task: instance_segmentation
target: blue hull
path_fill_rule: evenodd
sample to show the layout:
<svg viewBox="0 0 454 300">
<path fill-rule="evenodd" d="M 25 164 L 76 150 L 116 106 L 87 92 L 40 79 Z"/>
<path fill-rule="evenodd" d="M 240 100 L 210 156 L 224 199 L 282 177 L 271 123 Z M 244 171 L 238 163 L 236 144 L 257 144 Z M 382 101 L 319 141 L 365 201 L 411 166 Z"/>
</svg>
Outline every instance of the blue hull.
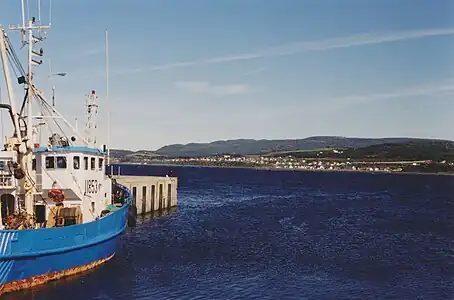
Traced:
<svg viewBox="0 0 454 300">
<path fill-rule="evenodd" d="M 15 291 L 27 288 L 53 280 L 85 271 L 98 265 L 108 260 L 115 254 L 118 244 L 120 235 L 125 229 L 127 225 L 128 212 L 130 205 L 130 195 L 126 188 L 122 187 L 126 193 L 127 198 L 124 205 L 118 210 L 96 221 L 71 226 L 56 228 L 47 228 L 32 230 L 0 230 L 0 293 Z"/>
</svg>

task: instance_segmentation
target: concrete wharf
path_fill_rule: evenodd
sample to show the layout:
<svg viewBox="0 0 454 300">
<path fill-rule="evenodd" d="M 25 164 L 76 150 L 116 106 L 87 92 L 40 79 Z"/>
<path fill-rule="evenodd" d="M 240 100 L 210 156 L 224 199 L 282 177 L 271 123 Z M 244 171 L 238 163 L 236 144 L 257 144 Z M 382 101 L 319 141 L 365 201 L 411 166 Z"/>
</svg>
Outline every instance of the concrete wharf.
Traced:
<svg viewBox="0 0 454 300">
<path fill-rule="evenodd" d="M 156 212 L 169 209 L 177 206 L 177 189 L 178 181 L 177 177 L 165 176 L 139 176 L 117 175 L 112 175 L 112 179 L 114 179 L 119 183 L 130 189 L 133 197 L 133 204 L 135 204 L 137 208 L 137 214 L 143 214 L 152 212 Z"/>
</svg>

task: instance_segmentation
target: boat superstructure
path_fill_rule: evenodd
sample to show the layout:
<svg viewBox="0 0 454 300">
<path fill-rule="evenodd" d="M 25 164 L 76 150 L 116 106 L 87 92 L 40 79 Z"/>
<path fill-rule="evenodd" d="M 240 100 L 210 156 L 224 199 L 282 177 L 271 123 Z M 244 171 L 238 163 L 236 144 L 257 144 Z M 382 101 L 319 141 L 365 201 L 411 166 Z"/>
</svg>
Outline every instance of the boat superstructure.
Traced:
<svg viewBox="0 0 454 300">
<path fill-rule="evenodd" d="M 7 110 L 12 123 L 13 134 L 5 139 L 4 148 L 0 156 L 0 293 L 17 290 L 83 271 L 107 260 L 114 255 L 119 234 L 124 231 L 132 198 L 128 189 L 111 181 L 105 171 L 108 150 L 106 146 L 99 147 L 96 135 L 97 125 L 96 119 L 99 105 L 98 97 L 94 90 L 87 95 L 85 132 L 81 133 L 57 111 L 56 107 L 48 102 L 43 93 L 34 83 L 35 72 L 34 68 L 41 65 L 44 54 L 44 49 L 37 46 L 47 38 L 44 30 L 49 29 L 51 25 L 42 25 L 40 10 L 37 18 L 25 19 L 25 6 L 22 0 L 22 24 L 0 29 L 0 56 L 10 104 L 0 104 L 0 108 Z M 23 67 L 6 30 L 17 30 L 22 34 L 21 46 L 27 50 L 27 68 Z M 21 105 L 17 106 L 14 84 L 18 84 L 23 88 L 24 96 Z M 34 106 L 39 107 L 39 115 L 34 116 Z M 43 141 L 41 136 L 48 134 L 47 140 Z M 12 72 L 17 76 L 16 81 L 11 77 Z"/>
</svg>

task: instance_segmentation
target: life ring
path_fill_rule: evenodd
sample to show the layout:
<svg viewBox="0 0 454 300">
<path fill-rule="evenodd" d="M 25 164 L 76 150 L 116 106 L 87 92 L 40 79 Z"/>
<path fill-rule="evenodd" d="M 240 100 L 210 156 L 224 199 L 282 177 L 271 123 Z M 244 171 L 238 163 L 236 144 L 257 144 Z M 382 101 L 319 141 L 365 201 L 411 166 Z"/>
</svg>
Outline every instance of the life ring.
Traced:
<svg viewBox="0 0 454 300">
<path fill-rule="evenodd" d="M 62 203 L 64 201 L 65 197 L 64 191 L 62 189 L 56 188 L 52 188 L 48 193 L 48 197 L 52 199 L 52 200 L 58 204 Z"/>
</svg>

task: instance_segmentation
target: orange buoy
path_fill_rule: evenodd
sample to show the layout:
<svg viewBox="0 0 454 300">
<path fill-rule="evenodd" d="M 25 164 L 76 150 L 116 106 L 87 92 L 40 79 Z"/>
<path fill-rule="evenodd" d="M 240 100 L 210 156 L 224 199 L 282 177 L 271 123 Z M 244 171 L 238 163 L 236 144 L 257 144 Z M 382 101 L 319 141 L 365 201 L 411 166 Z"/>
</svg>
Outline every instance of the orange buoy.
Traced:
<svg viewBox="0 0 454 300">
<path fill-rule="evenodd" d="M 50 189 L 48 193 L 48 197 L 52 199 L 56 204 L 57 205 L 61 205 L 65 198 L 65 194 L 63 190 L 60 188 L 56 182 L 54 182 L 51 189 Z"/>
</svg>

